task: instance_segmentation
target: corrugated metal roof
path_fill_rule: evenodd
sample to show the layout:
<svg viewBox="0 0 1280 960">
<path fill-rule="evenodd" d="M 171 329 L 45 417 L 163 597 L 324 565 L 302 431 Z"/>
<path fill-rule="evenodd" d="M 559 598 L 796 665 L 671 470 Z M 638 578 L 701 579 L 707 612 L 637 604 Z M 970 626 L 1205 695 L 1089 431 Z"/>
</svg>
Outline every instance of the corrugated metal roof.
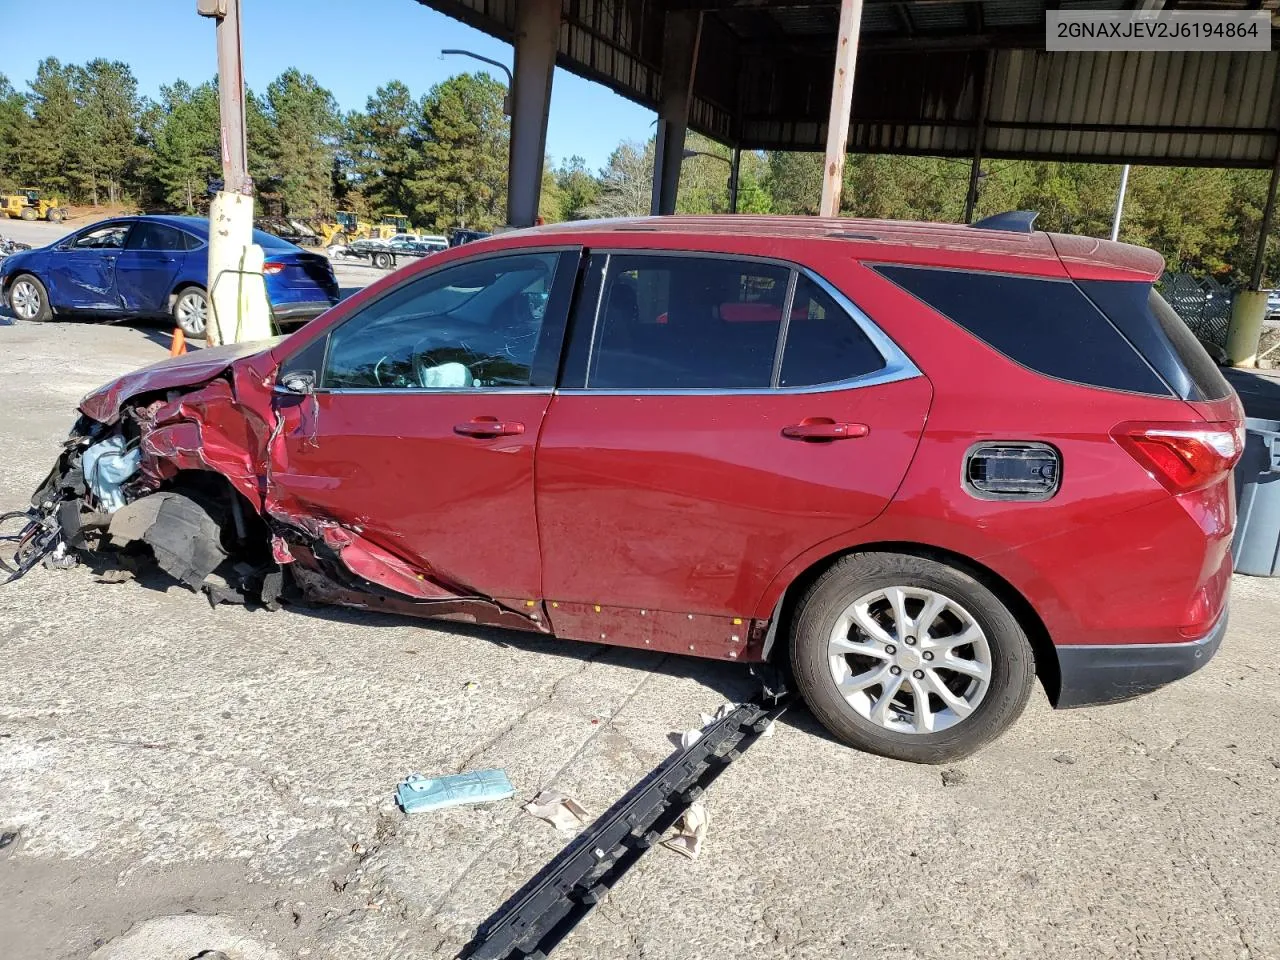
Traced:
<svg viewBox="0 0 1280 960">
<path fill-rule="evenodd" d="M 1050 53 L 1043 51 L 1045 0 L 865 0 L 862 44 L 857 67 L 850 148 L 856 151 L 971 156 L 981 127 L 984 155 L 1102 161 L 1271 167 L 1280 148 L 1280 96 L 1277 53 Z M 690 112 L 693 129 L 745 148 L 820 149 L 824 146 L 839 0 L 767 3 L 743 0 L 562 0 L 559 65 L 656 109 L 662 88 L 664 18 L 668 7 L 702 9 L 702 38 Z M 517 0 L 418 0 L 503 39 L 513 38 Z M 1062 0 L 1058 8 L 1126 8 L 1128 0 Z M 992 85 L 986 118 L 979 118 L 989 57 Z M 1251 9 L 1251 0 L 1216 0 L 1214 9 Z M 1279 0 L 1263 0 L 1273 14 Z"/>
</svg>

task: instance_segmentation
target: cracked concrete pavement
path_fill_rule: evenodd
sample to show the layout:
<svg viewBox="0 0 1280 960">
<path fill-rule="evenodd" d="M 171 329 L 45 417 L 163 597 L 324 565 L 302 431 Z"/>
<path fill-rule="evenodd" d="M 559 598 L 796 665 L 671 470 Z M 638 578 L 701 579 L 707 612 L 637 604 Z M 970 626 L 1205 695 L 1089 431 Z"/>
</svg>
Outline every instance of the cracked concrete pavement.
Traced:
<svg viewBox="0 0 1280 960">
<path fill-rule="evenodd" d="M 149 935 L 189 938 L 191 950 L 330 960 L 451 957 L 484 918 L 561 847 L 566 839 L 520 806 L 544 787 L 570 792 L 597 814 L 673 749 L 668 734 L 697 724 L 698 713 L 751 692 L 741 667 L 341 610 L 254 611 L 208 603 L 157 575 L 106 585 L 83 567 L 62 574 L 42 569 L 0 591 L 0 831 L 18 835 L 0 853 L 0 955 L 28 960 L 162 956 L 141 946 Z M 557 960 L 584 958 L 1049 958 L 1264 958 L 1280 956 L 1280 829 L 1280 682 L 1273 667 L 1280 585 L 1237 577 L 1231 629 L 1220 655 L 1198 675 L 1132 704 L 1055 714 L 1039 693 L 1016 728 L 977 757 L 944 770 L 876 759 L 836 745 L 799 709 L 717 780 L 706 798 L 712 821 L 702 857 L 694 862 L 654 849 L 555 953 Z M 126 326 L 0 323 L 0 479 L 0 508 L 20 506 L 51 464 L 80 395 L 110 377 L 165 354 L 156 331 Z M 518 793 L 511 802 L 405 817 L 393 807 L 393 787 L 405 774 L 505 767 Z"/>
</svg>

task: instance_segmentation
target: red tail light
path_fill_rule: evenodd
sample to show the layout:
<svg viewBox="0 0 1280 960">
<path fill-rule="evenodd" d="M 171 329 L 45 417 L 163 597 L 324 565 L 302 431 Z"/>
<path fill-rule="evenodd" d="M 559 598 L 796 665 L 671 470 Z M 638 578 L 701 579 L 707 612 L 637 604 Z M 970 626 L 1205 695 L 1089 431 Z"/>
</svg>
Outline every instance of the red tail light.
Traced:
<svg viewBox="0 0 1280 960">
<path fill-rule="evenodd" d="M 263 264 L 263 274 L 272 275 L 279 273 L 285 269 L 285 264 L 277 262 L 268 261 Z"/>
<path fill-rule="evenodd" d="M 1213 484 L 1229 473 L 1244 451 L 1244 424 L 1239 422 L 1223 421 L 1199 423 L 1150 423 L 1128 422 L 1117 425 L 1112 431 L 1112 437 L 1159 482 L 1175 495 L 1191 492 Z"/>
</svg>

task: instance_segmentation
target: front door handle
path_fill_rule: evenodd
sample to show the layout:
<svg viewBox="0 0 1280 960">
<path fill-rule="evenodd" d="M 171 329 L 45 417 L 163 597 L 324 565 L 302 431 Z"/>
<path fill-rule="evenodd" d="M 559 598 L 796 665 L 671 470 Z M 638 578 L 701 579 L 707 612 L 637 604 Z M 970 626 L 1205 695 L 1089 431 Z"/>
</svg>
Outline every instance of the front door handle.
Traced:
<svg viewBox="0 0 1280 960">
<path fill-rule="evenodd" d="M 781 432 L 783 437 L 803 441 L 830 441 L 866 437 L 870 431 L 868 425 L 860 423 L 838 422 L 825 418 L 808 418 L 802 422 L 784 427 Z"/>
<path fill-rule="evenodd" d="M 493 417 L 477 417 L 468 422 L 458 424 L 454 426 L 454 432 L 463 436 L 479 438 L 489 438 L 501 436 L 512 436 L 524 434 L 525 425 L 520 422 L 499 420 Z"/>
</svg>

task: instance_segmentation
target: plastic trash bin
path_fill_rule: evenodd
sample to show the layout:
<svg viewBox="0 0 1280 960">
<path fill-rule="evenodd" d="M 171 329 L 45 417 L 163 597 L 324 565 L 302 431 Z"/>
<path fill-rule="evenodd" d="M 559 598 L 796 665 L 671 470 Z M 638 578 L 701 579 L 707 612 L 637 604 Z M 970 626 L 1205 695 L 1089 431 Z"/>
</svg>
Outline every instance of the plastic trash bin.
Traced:
<svg viewBox="0 0 1280 960">
<path fill-rule="evenodd" d="M 1275 576 L 1280 574 L 1280 421 L 1248 418 L 1246 422 L 1247 435 L 1244 454 L 1235 469 L 1234 479 L 1237 498 L 1237 527 L 1231 547 L 1235 572 L 1257 576 Z"/>
</svg>

